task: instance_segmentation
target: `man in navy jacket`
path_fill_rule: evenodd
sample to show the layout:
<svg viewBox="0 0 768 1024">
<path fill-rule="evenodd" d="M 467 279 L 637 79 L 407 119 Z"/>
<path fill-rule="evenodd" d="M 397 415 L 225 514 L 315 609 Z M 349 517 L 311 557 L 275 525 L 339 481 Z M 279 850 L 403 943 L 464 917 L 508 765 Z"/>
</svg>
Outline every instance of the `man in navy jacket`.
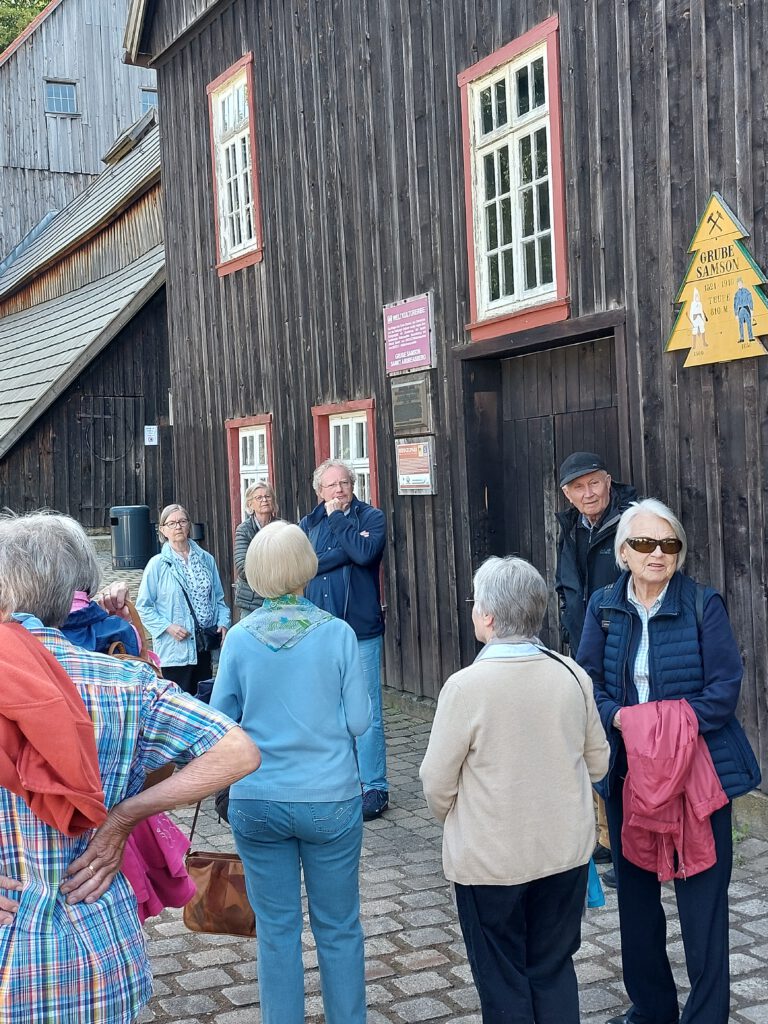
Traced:
<svg viewBox="0 0 768 1024">
<path fill-rule="evenodd" d="M 356 740 L 358 762 L 363 790 L 363 816 L 366 821 L 378 818 L 388 807 L 388 784 L 386 774 L 386 752 L 382 711 L 381 670 L 384 624 L 380 595 L 380 566 L 386 541 L 386 527 L 384 513 L 354 496 L 355 473 L 347 463 L 336 460 L 325 460 L 315 471 L 312 482 L 320 502 L 312 512 L 301 520 L 300 526 L 308 536 L 318 557 L 318 573 L 306 588 L 305 595 L 313 603 L 349 623 L 357 636 L 361 660 L 371 701 L 371 727 Z"/>
</svg>

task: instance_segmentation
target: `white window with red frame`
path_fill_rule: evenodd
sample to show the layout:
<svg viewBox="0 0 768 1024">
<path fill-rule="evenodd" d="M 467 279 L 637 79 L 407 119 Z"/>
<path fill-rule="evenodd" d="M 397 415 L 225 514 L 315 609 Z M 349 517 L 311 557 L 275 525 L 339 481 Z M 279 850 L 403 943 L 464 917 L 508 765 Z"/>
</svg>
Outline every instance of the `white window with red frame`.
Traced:
<svg viewBox="0 0 768 1024">
<path fill-rule="evenodd" d="M 567 277 L 557 35 L 557 21 L 554 17 L 461 74 L 467 189 L 468 246 L 470 258 L 472 322 L 467 328 L 476 340 L 493 335 L 493 331 L 482 331 L 482 324 L 498 324 L 500 330 L 513 330 L 566 317 Z M 521 317 L 533 310 L 548 310 L 536 319 Z M 516 328 L 514 317 L 522 320 Z"/>
</svg>

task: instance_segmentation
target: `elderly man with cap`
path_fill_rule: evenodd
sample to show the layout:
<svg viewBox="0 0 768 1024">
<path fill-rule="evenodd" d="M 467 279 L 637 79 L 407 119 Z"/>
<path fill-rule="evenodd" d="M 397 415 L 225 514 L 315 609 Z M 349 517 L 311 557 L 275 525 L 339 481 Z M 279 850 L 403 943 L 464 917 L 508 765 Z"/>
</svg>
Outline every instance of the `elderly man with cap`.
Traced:
<svg viewBox="0 0 768 1024">
<path fill-rule="evenodd" d="M 595 453 L 577 451 L 568 456 L 561 465 L 559 483 L 571 507 L 557 515 L 560 528 L 556 574 L 556 590 L 559 598 L 562 641 L 569 645 L 571 655 L 576 658 L 589 598 L 594 591 L 615 581 L 619 575 L 614 549 L 614 538 L 621 514 L 638 496 L 632 486 L 612 481 L 604 459 Z M 612 858 L 603 802 L 597 798 L 598 840 L 594 856 L 597 861 L 608 862 Z M 603 883 L 615 886 L 615 876 L 610 872 L 603 875 Z"/>
</svg>

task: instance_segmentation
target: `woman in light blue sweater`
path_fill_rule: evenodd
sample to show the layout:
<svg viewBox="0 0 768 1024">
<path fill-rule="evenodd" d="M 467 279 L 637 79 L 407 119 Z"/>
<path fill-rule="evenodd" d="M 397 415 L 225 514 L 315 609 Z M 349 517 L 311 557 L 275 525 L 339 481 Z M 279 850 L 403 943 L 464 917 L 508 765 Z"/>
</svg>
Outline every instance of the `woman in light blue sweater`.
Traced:
<svg viewBox="0 0 768 1024">
<path fill-rule="evenodd" d="M 245 869 L 248 894 L 257 922 L 260 1001 L 262 1024 L 304 1024 L 301 883 L 302 868 L 308 900 L 310 921 L 316 943 L 326 1024 L 364 1024 L 366 1017 L 363 933 L 359 918 L 358 870 L 362 839 L 361 787 L 354 751 L 354 737 L 364 733 L 370 722 L 370 704 L 353 629 L 302 597 L 304 586 L 317 573 L 317 556 L 300 527 L 277 521 L 261 529 L 248 548 L 244 574 L 253 590 L 265 597 L 264 604 L 230 630 L 222 651 L 210 705 L 235 719 L 262 750 L 262 768 L 230 788 L 229 818 Z"/>
</svg>

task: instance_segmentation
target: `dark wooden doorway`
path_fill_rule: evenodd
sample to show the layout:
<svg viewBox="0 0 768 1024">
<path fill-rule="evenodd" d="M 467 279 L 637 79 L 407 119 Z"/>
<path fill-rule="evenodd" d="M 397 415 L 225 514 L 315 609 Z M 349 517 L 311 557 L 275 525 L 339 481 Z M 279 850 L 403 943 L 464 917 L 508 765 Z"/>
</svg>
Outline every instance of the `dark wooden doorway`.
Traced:
<svg viewBox="0 0 768 1024">
<path fill-rule="evenodd" d="M 563 459 L 575 449 L 601 453 L 615 479 L 622 478 L 622 449 L 629 450 L 621 441 L 619 390 L 617 379 L 615 337 L 604 338 L 507 359 L 502 364 L 504 504 L 504 529 L 507 553 L 518 554 L 534 563 L 553 589 L 555 580 L 557 533 L 556 513 L 567 505 L 558 484 L 558 468 Z M 552 591 L 542 640 L 557 647 L 559 635 L 556 597 Z"/>
</svg>

